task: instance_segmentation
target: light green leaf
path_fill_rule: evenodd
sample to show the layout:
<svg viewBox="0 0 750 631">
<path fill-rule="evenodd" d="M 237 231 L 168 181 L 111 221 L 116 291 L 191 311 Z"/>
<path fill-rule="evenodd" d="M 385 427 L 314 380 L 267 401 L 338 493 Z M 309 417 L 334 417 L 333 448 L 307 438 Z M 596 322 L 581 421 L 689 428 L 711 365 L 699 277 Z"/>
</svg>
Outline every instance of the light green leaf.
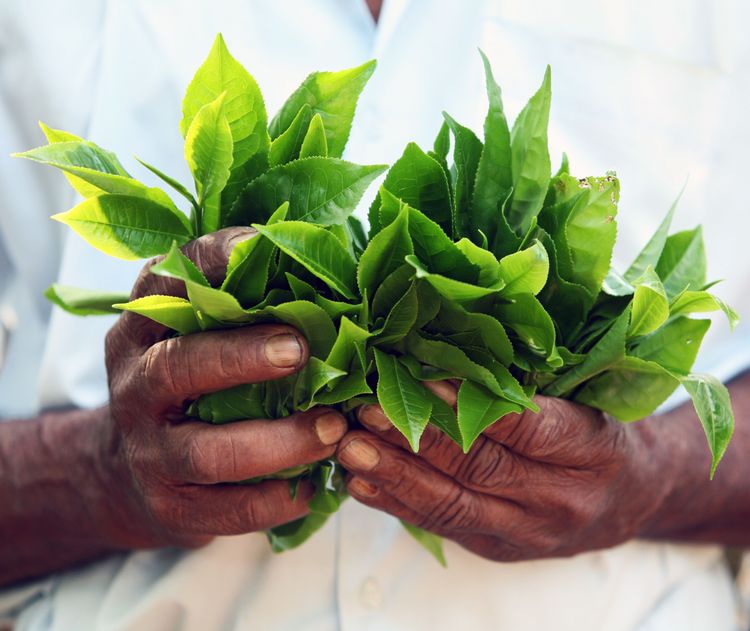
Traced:
<svg viewBox="0 0 750 631">
<path fill-rule="evenodd" d="M 669 318 L 669 303 L 663 285 L 651 266 L 647 268 L 643 275 L 634 281 L 635 289 L 632 304 L 632 311 L 629 332 L 630 336 L 645 335 L 654 331 L 662 325 Z"/>
<path fill-rule="evenodd" d="M 504 284 L 500 281 L 491 287 L 484 287 L 456 280 L 443 275 L 430 273 L 416 256 L 410 255 L 405 258 L 406 262 L 415 269 L 417 278 L 423 278 L 439 292 L 444 297 L 455 301 L 460 304 L 468 303 L 490 295 L 496 294 L 502 290 Z"/>
<path fill-rule="evenodd" d="M 670 316 L 694 313 L 705 313 L 719 310 L 723 311 L 729 321 L 730 327 L 733 330 L 739 322 L 739 314 L 722 300 L 715 296 L 705 291 L 692 291 L 688 290 L 681 293 L 677 296 L 670 306 Z"/>
<path fill-rule="evenodd" d="M 166 253 L 174 242 L 181 246 L 190 241 L 191 234 L 181 219 L 173 212 L 160 204 L 146 199 L 120 195 L 105 194 L 85 200 L 69 211 L 55 215 L 52 218 L 68 225 L 91 245 L 109 255 L 129 260 L 144 258 Z"/>
<path fill-rule="evenodd" d="M 135 156 L 135 159 L 142 165 L 166 183 L 191 203 L 192 207 L 197 207 L 198 203 L 190 191 L 178 181 L 164 173 L 156 167 Z"/>
<path fill-rule="evenodd" d="M 703 374 L 691 374 L 682 380 L 682 384 L 690 395 L 706 435 L 712 458 L 710 477 L 713 478 L 718 464 L 725 452 L 734 430 L 734 418 L 729 393 L 725 386 L 712 376 Z"/>
<path fill-rule="evenodd" d="M 531 224 L 531 220 L 539 213 L 545 198 L 550 178 L 551 166 L 547 142 L 547 133 L 551 96 L 551 69 L 547 67 L 542 85 L 517 117 L 511 132 L 511 157 L 513 184 L 513 195 L 506 215 L 510 225 L 518 234 L 525 234 Z"/>
<path fill-rule="evenodd" d="M 499 216 L 503 203 L 511 191 L 513 184 L 511 166 L 511 157 L 510 134 L 503 108 L 500 86 L 495 82 L 488 59 L 480 49 L 484 67 L 489 107 L 484 124 L 484 144 L 477 169 L 469 217 L 469 226 L 485 233 L 489 243 L 493 243 L 499 228 Z"/>
<path fill-rule="evenodd" d="M 117 303 L 127 302 L 129 298 L 129 293 L 109 292 L 85 289 L 57 284 L 53 284 L 46 290 L 44 295 L 47 299 L 69 313 L 79 316 L 119 314 L 119 310 L 113 306 Z"/>
<path fill-rule="evenodd" d="M 71 142 L 82 141 L 82 138 L 66 131 L 49 128 L 39 120 L 39 125 L 45 136 L 49 144 L 64 142 Z M 87 198 L 101 193 L 100 189 L 77 177 L 64 171 L 64 175 L 71 185 L 82 197 Z"/>
<path fill-rule="evenodd" d="M 233 157 L 230 177 L 221 195 L 222 215 L 226 214 L 244 186 L 267 168 L 270 140 L 266 129 L 267 117 L 262 95 L 256 81 L 229 52 L 220 33 L 216 38 L 208 56 L 189 84 L 182 105 L 183 118 L 180 124 L 181 135 L 186 136 L 193 119 L 204 106 L 214 101 L 222 93 L 226 92 L 224 114 L 230 127 L 233 143 Z M 276 204 L 273 210 L 280 205 Z"/>
<path fill-rule="evenodd" d="M 461 125 L 443 111 L 444 118 L 454 136 L 454 146 L 453 211 L 452 230 L 454 239 L 474 233 L 475 226 L 471 225 L 470 205 L 479 162 L 483 147 L 482 143 L 471 130 Z"/>
<path fill-rule="evenodd" d="M 255 305 L 263 299 L 267 284 L 269 267 L 274 248 L 273 243 L 259 234 L 249 239 L 240 242 L 232 250 L 228 263 L 226 276 L 221 289 L 234 295 L 241 304 L 249 306 Z M 284 202 L 269 219 L 267 225 L 272 225 L 284 220 L 288 211 L 288 203 Z"/>
<path fill-rule="evenodd" d="M 706 257 L 703 240 L 702 229 L 700 226 L 692 230 L 688 230 L 677 233 L 668 237 L 656 267 L 656 272 L 662 280 L 667 296 L 672 299 L 685 289 L 692 290 L 702 290 L 706 282 Z"/>
<path fill-rule="evenodd" d="M 467 453 L 478 437 L 484 430 L 505 415 L 512 412 L 518 413 L 522 411 L 523 407 L 515 403 L 502 399 L 482 386 L 466 379 L 461 385 L 458 394 L 458 424 L 461 434 L 463 452 Z"/>
<path fill-rule="evenodd" d="M 300 149 L 300 158 L 304 158 L 316 156 L 327 157 L 328 153 L 328 149 L 326 135 L 321 115 L 316 113 L 312 118 Z"/>
<path fill-rule="evenodd" d="M 307 132 L 312 116 L 312 110 L 308 104 L 304 104 L 300 109 L 290 125 L 286 130 L 271 142 L 269 153 L 269 165 L 273 167 L 290 162 L 299 156 L 299 152 L 304 138 Z"/>
<path fill-rule="evenodd" d="M 244 225 L 256 222 L 265 222 L 274 210 L 287 200 L 290 204 L 288 218 L 322 225 L 343 224 L 355 208 L 368 186 L 386 167 L 381 165 L 363 166 L 332 158 L 312 157 L 278 166 L 268 171 L 247 185 L 233 207 L 227 221 L 228 225 Z"/>
<path fill-rule="evenodd" d="M 161 261 L 153 265 L 149 271 L 154 274 L 177 279 L 186 282 L 191 282 L 208 287 L 210 284 L 200 269 L 186 256 L 182 253 L 176 243 L 173 243 L 166 257 Z"/>
<path fill-rule="evenodd" d="M 229 178 L 233 159 L 233 144 L 231 128 L 224 112 L 226 93 L 222 92 L 216 99 L 202 107 L 193 118 L 185 138 L 184 152 L 186 161 L 194 177 L 199 206 L 203 207 L 207 199 L 221 193 Z"/>
<path fill-rule="evenodd" d="M 322 280 L 330 287 L 346 298 L 356 299 L 356 262 L 342 247 L 334 235 L 322 228 L 300 221 L 286 221 L 277 224 L 264 226 L 257 224 L 253 226 L 264 236 L 272 241 L 277 247 L 300 263 L 313 274 Z"/>
<path fill-rule="evenodd" d="M 655 362 L 675 374 L 684 375 L 690 371 L 695 360 L 704 336 L 710 325 L 710 320 L 701 320 L 684 317 L 678 317 L 671 320 L 653 333 L 640 339 L 631 351 L 632 355 L 642 359 Z"/>
<path fill-rule="evenodd" d="M 389 224 L 373 237 L 360 259 L 357 270 L 357 282 L 361 293 L 373 296 L 384 279 L 404 264 L 405 257 L 414 253 L 413 245 L 409 233 L 409 208 L 404 205 L 396 220 Z"/>
<path fill-rule="evenodd" d="M 533 353 L 551 360 L 556 354 L 556 335 L 553 321 L 539 301 L 533 296 L 529 294 L 517 294 L 509 302 L 497 305 L 494 314 L 503 326 L 512 329 L 524 345 Z"/>
<path fill-rule="evenodd" d="M 646 245 L 637 256 L 624 275 L 625 280 L 631 282 L 643 274 L 649 266 L 656 267 L 661 255 L 668 237 L 668 234 L 677 205 L 684 191 L 684 185 L 683 187 L 656 231 Z"/>
<path fill-rule="evenodd" d="M 607 412 L 620 421 L 627 422 L 639 420 L 648 416 L 673 393 L 679 384 L 678 379 L 659 364 L 634 357 L 624 357 L 605 372 L 585 383 L 575 397 L 576 401 Z"/>
<path fill-rule="evenodd" d="M 501 292 L 502 297 L 508 297 L 523 293 L 535 295 L 541 291 L 547 281 L 549 270 L 549 259 L 546 249 L 539 241 L 535 241 L 530 247 L 502 258 L 499 262 L 499 277 L 505 285 Z"/>
<path fill-rule="evenodd" d="M 360 94 L 376 67 L 376 63 L 373 59 L 357 67 L 336 72 L 318 72 L 310 74 L 299 87 L 287 100 L 269 125 L 271 138 L 277 138 L 291 125 L 293 120 L 304 105 L 309 105 L 313 114 L 320 114 L 325 127 L 329 156 L 336 158 L 341 157 L 348 139 L 357 102 Z"/>
<path fill-rule="evenodd" d="M 419 211 L 442 228 L 445 233 L 452 234 L 452 202 L 445 174 L 439 163 L 425 153 L 414 143 L 409 143 L 401 156 L 389 170 L 382 186 L 396 197 Z M 387 225 L 386 221 L 381 225 Z"/>
<path fill-rule="evenodd" d="M 403 527 L 416 541 L 436 559 L 441 566 L 447 567 L 447 563 L 444 555 L 442 538 L 432 533 L 417 527 L 401 519 L 400 521 Z"/>
<path fill-rule="evenodd" d="M 465 255 L 467 259 L 479 269 L 478 284 L 481 286 L 492 286 L 500 280 L 501 276 L 500 264 L 493 253 L 475 244 L 465 237 L 456 242 L 456 247 Z"/>
<path fill-rule="evenodd" d="M 150 295 L 127 302 L 114 305 L 115 308 L 125 311 L 136 313 L 149 318 L 183 335 L 199 332 L 201 329 L 192 306 L 188 300 L 179 297 L 158 295 Z"/>
<path fill-rule="evenodd" d="M 414 379 L 406 368 L 393 356 L 376 349 L 374 351 L 378 373 L 377 396 L 383 411 L 396 428 L 406 437 L 413 451 L 418 453 L 420 438 L 430 418 L 432 405 L 424 393 L 425 387 Z"/>
<path fill-rule="evenodd" d="M 629 308 L 620 315 L 609 330 L 586 355 L 585 359 L 580 363 L 574 366 L 543 389 L 542 393 L 548 396 L 564 397 L 574 388 L 586 381 L 619 363 L 625 356 L 625 344 L 630 316 Z"/>
<path fill-rule="evenodd" d="M 415 324 L 419 310 L 418 297 L 416 283 L 413 283 L 403 296 L 395 303 L 388 314 L 381 330 L 376 332 L 375 340 L 379 345 L 383 345 L 400 341 L 411 331 Z"/>
<path fill-rule="evenodd" d="M 190 281 L 186 281 L 187 293 L 202 329 L 206 330 L 214 328 L 218 325 L 225 324 L 246 322 L 251 319 L 234 296 L 221 290 Z"/>
</svg>

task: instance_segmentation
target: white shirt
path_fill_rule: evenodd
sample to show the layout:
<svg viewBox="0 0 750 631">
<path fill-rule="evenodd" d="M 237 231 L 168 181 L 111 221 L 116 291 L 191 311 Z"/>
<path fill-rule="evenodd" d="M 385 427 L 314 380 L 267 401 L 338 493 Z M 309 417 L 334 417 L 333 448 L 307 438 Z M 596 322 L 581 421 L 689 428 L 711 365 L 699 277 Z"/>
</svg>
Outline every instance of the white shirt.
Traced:
<svg viewBox="0 0 750 631">
<path fill-rule="evenodd" d="M 550 135 L 553 162 L 566 150 L 574 173 L 585 176 L 616 169 L 622 181 L 617 259 L 625 265 L 649 236 L 690 174 L 675 227 L 704 223 L 712 277 L 728 279 L 717 291 L 744 313 L 750 313 L 750 295 L 743 290 L 750 275 L 750 250 L 744 243 L 749 224 L 742 177 L 750 138 L 750 47 L 743 33 L 750 16 L 744 3 L 665 0 L 607 2 L 387 0 L 377 29 L 361 0 L 180 2 L 173 0 L 82 0 L 74 4 L 16 0 L 0 4 L 0 156 L 44 143 L 35 120 L 77 133 L 117 152 L 128 169 L 157 184 L 132 158 L 133 152 L 187 183 L 178 126 L 181 93 L 221 30 L 232 52 L 260 82 L 271 115 L 310 70 L 347 68 L 375 56 L 380 64 L 361 100 L 345 157 L 363 163 L 394 162 L 409 139 L 429 148 L 444 110 L 480 132 L 486 104 L 478 46 L 491 59 L 511 120 L 538 85 L 547 62 L 553 66 L 553 99 Z M 0 595 L 0 604 L 21 603 L 17 629 L 89 630 L 400 630 L 429 629 L 572 630 L 733 629 L 733 592 L 718 548 L 636 542 L 570 559 L 503 564 L 486 561 L 447 543 L 448 570 L 442 570 L 390 517 L 351 501 L 301 549 L 273 556 L 262 534 L 220 539 L 199 551 L 145 551 L 115 557 Z M 0 157 L 0 246 L 9 262 L 2 271 L 0 303 L 16 320 L 0 382 L 0 418 L 57 405 L 95 406 L 107 401 L 102 340 L 113 319 L 78 319 L 48 307 L 41 293 L 51 281 L 93 288 L 129 289 L 140 266 L 108 258 L 46 219 L 75 201 L 62 177 L 38 166 Z M 726 378 L 746 366 L 750 357 L 750 328 L 741 326 L 730 341 L 725 324 L 718 322 L 699 361 L 702 368 Z"/>
</svg>

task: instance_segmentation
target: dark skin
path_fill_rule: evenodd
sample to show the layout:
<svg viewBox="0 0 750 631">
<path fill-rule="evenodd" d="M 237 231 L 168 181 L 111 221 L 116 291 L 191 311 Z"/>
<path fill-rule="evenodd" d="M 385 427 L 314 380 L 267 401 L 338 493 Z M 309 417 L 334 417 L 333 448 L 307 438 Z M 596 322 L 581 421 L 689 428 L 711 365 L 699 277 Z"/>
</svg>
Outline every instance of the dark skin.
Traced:
<svg viewBox="0 0 750 631">
<path fill-rule="evenodd" d="M 106 337 L 106 359 L 110 391 L 109 405 L 99 409 L 44 414 L 34 419 L 0 422 L 0 540 L 14 545 L 0 545 L 0 586 L 63 569 L 116 551 L 170 546 L 197 547 L 217 536 L 259 531 L 304 516 L 312 490 L 309 484 L 301 485 L 295 501 L 291 499 L 286 481 L 272 479 L 250 487 L 225 484 L 328 458 L 347 429 L 344 417 L 328 408 L 315 409 L 277 421 L 255 420 L 218 427 L 184 418 L 185 404 L 203 394 L 240 384 L 280 378 L 298 371 L 307 362 L 307 342 L 292 328 L 279 325 L 262 325 L 223 332 L 211 332 L 175 338 L 163 327 L 135 314 L 124 314 Z M 223 278 L 229 253 L 236 242 L 254 236 L 249 228 L 232 228 L 201 238 L 183 249 L 215 284 Z M 132 298 L 156 293 L 179 295 L 185 291 L 179 282 L 149 274 L 147 265 L 135 285 Z"/>
<path fill-rule="evenodd" d="M 399 432 L 391 425 L 378 405 L 360 408 L 358 417 L 367 431 L 351 431 L 339 445 L 338 458 L 349 471 L 348 490 L 357 500 L 452 540 L 480 556 L 500 562 L 571 556 L 585 551 L 612 547 L 636 537 L 675 541 L 718 543 L 733 546 L 750 546 L 750 461 L 746 456 L 750 443 L 750 373 L 729 384 L 738 423 L 734 438 L 712 482 L 707 478 L 710 461 L 701 427 L 689 403 L 666 415 L 631 424 L 621 424 L 590 408 L 558 399 L 537 397 L 541 412 L 508 415 L 486 430 L 467 455 L 436 428 L 427 427 L 418 454 L 413 454 Z M 456 385 L 442 382 L 431 385 L 443 399 L 455 405 Z"/>
<path fill-rule="evenodd" d="M 730 384 L 739 426 L 714 482 L 707 482 L 708 454 L 698 423 L 687 408 L 631 425 L 618 424 L 591 409 L 561 400 L 539 398 L 540 414 L 509 415 L 487 430 L 467 456 L 432 427 L 426 430 L 419 455 L 412 454 L 375 405 L 359 411 L 366 430 L 347 432 L 344 418 L 328 409 L 317 409 L 272 422 L 257 420 L 215 427 L 184 418 L 185 405 L 200 395 L 242 383 L 273 379 L 293 373 L 307 361 L 306 342 L 288 326 L 268 325 L 172 338 L 167 330 L 140 316 L 124 313 L 105 340 L 110 390 L 110 404 L 97 410 L 50 413 L 30 420 L 0 423 L 0 540 L 14 544 L 0 546 L 0 584 L 6 585 L 83 563 L 119 550 L 203 545 L 216 536 L 258 531 L 305 515 L 312 488 L 302 484 L 296 500 L 291 500 L 286 482 L 270 480 L 251 487 L 224 484 L 331 457 L 336 452 L 350 471 L 349 490 L 355 499 L 438 533 L 487 558 L 504 561 L 568 555 L 618 544 L 634 537 L 744 545 L 750 544 L 750 466 L 743 455 L 750 450 L 750 431 L 746 420 L 750 406 L 750 376 Z M 184 249 L 215 285 L 223 278 L 230 250 L 237 241 L 254 236 L 248 228 L 231 228 L 195 241 Z M 149 274 L 147 266 L 135 284 L 133 297 L 157 293 L 181 295 L 180 283 Z M 453 404 L 455 384 L 439 382 L 430 386 Z"/>
</svg>

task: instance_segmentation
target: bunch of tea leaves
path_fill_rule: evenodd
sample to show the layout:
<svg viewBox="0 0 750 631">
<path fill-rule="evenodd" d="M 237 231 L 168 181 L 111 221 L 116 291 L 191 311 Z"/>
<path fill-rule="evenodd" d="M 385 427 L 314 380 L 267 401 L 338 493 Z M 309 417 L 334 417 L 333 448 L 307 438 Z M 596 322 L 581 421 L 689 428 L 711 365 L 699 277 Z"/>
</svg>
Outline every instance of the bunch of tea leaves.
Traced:
<svg viewBox="0 0 750 631">
<path fill-rule="evenodd" d="M 509 129 L 498 87 L 484 58 L 489 102 L 483 140 L 447 115 L 431 152 L 410 144 L 389 171 L 370 210 L 370 235 L 351 214 L 368 186 L 386 167 L 357 165 L 341 160 L 360 92 L 374 69 L 374 61 L 349 70 L 310 74 L 269 123 L 258 84 L 230 54 L 220 36 L 186 91 L 180 128 L 185 139 L 185 157 L 194 178 L 194 192 L 148 164 L 142 163 L 190 203 L 189 220 L 162 189 L 147 187 L 131 177 L 112 153 L 73 135 L 42 126 L 50 144 L 19 155 L 60 168 L 85 201 L 56 217 L 101 251 L 126 259 L 166 255 L 151 271 L 184 281 L 187 297 L 153 296 L 135 299 L 53 285 L 47 295 L 60 306 L 82 315 L 128 310 L 160 322 L 180 335 L 265 322 L 284 322 L 296 327 L 309 340 L 310 363 L 297 375 L 273 382 L 241 386 L 199 398 L 187 412 L 210 423 L 283 416 L 318 405 L 331 405 L 349 414 L 359 404 L 377 401 L 416 452 L 423 429 L 431 422 L 467 451 L 482 431 L 507 413 L 538 409 L 531 398 L 536 392 L 577 400 L 629 422 L 649 415 L 682 383 L 692 397 L 708 439 L 713 472 L 731 436 L 733 421 L 727 390 L 712 377 L 689 372 L 710 321 L 689 316 L 722 309 L 734 325 L 737 315 L 707 289 L 701 229 L 668 235 L 673 208 L 648 244 L 623 276 L 610 269 L 619 187 L 615 175 L 578 179 L 570 176 L 567 163 L 552 177 L 546 137 L 550 102 L 550 74 Z M 278 473 L 292 482 L 307 477 L 317 485 L 309 516 L 268 532 L 274 550 L 296 547 L 321 526 L 345 496 L 339 464 L 330 460 Z M 234 247 L 223 284 L 214 288 L 179 248 L 193 238 L 231 225 L 253 225 L 258 235 Z M 423 382 L 447 378 L 460 380 L 456 411 L 430 392 Z M 439 542 L 410 525 L 408 530 L 441 559 Z"/>
</svg>

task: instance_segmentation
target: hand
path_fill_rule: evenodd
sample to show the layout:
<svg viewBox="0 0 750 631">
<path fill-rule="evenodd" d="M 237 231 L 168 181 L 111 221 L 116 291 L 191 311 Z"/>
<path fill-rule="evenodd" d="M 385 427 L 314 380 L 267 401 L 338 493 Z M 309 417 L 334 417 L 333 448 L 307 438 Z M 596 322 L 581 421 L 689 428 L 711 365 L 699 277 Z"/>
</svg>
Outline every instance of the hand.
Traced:
<svg viewBox="0 0 750 631">
<path fill-rule="evenodd" d="M 136 548 L 170 545 L 197 546 L 213 537 L 261 530 L 299 518 L 307 513 L 307 502 L 313 491 L 310 484 L 301 484 L 295 500 L 291 498 L 287 481 L 269 480 L 246 486 L 222 484 L 270 474 L 286 468 L 311 463 L 331 456 L 346 430 L 345 418 L 329 409 L 315 409 L 279 420 L 256 420 L 217 426 L 184 418 L 185 405 L 201 395 L 237 385 L 281 378 L 298 371 L 306 362 L 308 354 L 305 340 L 289 326 L 269 324 L 171 338 L 168 329 L 134 313 L 124 313 L 106 339 L 106 359 L 110 390 L 110 405 L 102 414 L 102 448 L 98 467 L 110 490 L 110 535 L 119 547 Z M 215 286 L 224 278 L 228 256 L 236 242 L 253 236 L 254 230 L 233 228 L 200 238 L 183 249 Z M 153 294 L 185 295 L 183 283 L 148 273 L 148 264 L 135 283 L 132 298 Z"/>
<path fill-rule="evenodd" d="M 422 437 L 419 453 L 414 455 L 402 435 L 392 426 L 378 405 L 360 407 L 359 420 L 369 431 L 352 431 L 339 443 L 338 458 L 349 471 L 348 490 L 359 501 L 454 541 L 476 554 L 496 561 L 513 561 L 573 555 L 584 551 L 610 547 L 635 537 L 655 513 L 667 492 L 648 424 L 619 424 L 594 409 L 563 400 L 538 396 L 535 400 L 542 410 L 538 413 L 509 414 L 487 429 L 467 454 L 435 427 L 429 426 Z M 455 406 L 456 389 L 446 381 L 429 384 L 439 396 Z"/>
</svg>

